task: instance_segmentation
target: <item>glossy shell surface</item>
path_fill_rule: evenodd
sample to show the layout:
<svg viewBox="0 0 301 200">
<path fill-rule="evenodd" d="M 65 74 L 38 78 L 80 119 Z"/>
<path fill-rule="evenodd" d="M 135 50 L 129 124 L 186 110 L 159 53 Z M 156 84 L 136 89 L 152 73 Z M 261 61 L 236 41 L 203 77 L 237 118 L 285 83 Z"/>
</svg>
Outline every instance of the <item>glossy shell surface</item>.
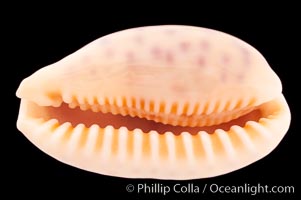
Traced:
<svg viewBox="0 0 301 200">
<path fill-rule="evenodd" d="M 118 32 L 99 38 L 70 55 L 51 65 L 44 67 L 22 81 L 16 95 L 22 100 L 17 125 L 27 138 L 46 153 L 63 162 L 85 170 L 107 175 L 136 178 L 181 179 L 192 179 L 210 177 L 227 173 L 246 166 L 262 158 L 274 149 L 285 135 L 290 123 L 290 112 L 282 93 L 281 81 L 264 58 L 255 48 L 235 37 L 215 30 L 188 26 L 166 25 L 135 28 Z"/>
</svg>

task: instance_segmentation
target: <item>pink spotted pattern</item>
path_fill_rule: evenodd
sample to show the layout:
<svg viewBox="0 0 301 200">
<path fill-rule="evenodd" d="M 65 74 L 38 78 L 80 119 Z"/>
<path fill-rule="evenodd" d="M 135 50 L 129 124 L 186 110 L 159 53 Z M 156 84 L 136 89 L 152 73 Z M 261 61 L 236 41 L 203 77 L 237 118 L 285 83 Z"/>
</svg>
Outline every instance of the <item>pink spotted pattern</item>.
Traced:
<svg viewBox="0 0 301 200">
<path fill-rule="evenodd" d="M 190 43 L 188 42 L 181 42 L 179 45 L 181 50 L 184 52 L 187 52 L 188 51 L 190 47 Z"/>
<path fill-rule="evenodd" d="M 208 57 L 211 52 L 212 45 L 209 40 L 202 38 L 198 40 L 189 40 L 189 38 L 183 40 L 181 39 L 174 43 L 171 42 L 168 46 L 168 49 L 165 45 L 160 44 L 160 42 L 155 42 L 151 43 L 143 36 L 144 32 L 140 30 L 139 32 L 132 36 L 132 40 L 128 40 L 133 44 L 127 49 L 119 50 L 115 50 L 109 47 L 105 51 L 105 56 L 109 58 L 113 59 L 115 54 L 123 54 L 124 58 L 129 64 L 138 60 L 143 53 L 140 54 L 139 49 L 145 50 L 143 49 L 148 49 L 148 53 L 147 55 L 151 61 L 157 62 L 162 62 L 167 64 L 166 66 L 172 67 L 173 65 L 182 60 L 189 60 L 188 62 L 192 63 L 196 67 L 203 70 L 209 69 L 211 65 L 209 62 L 211 58 Z M 220 74 L 220 78 L 222 82 L 227 82 L 230 76 L 228 68 L 233 67 L 233 61 L 230 55 L 226 52 L 222 53 L 216 58 L 220 66 L 221 73 Z M 238 45 L 239 50 L 241 51 L 243 62 L 246 66 L 250 65 L 250 56 L 248 50 L 242 46 Z M 174 29 L 166 29 L 161 32 L 165 35 L 163 36 L 168 38 L 173 37 L 177 37 L 176 30 Z M 244 78 L 244 72 L 241 71 L 236 74 L 237 79 L 240 81 Z M 174 90 L 181 90 L 178 86 L 174 86 Z M 187 53 L 192 53 L 191 55 Z M 193 55 L 193 57 L 189 56 Z"/>
</svg>

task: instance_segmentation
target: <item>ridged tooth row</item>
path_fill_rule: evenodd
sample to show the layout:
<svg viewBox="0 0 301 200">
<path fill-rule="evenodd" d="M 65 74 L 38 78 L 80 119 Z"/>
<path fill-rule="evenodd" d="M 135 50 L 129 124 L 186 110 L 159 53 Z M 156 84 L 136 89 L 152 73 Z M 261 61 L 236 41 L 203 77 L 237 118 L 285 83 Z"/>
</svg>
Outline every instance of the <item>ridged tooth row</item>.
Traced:
<svg viewBox="0 0 301 200">
<path fill-rule="evenodd" d="M 56 129 L 59 124 L 57 119 L 51 119 L 45 122 L 39 122 L 42 124 L 32 133 L 35 135 L 39 135 L 40 133 L 52 131 L 52 130 Z"/>
<path fill-rule="evenodd" d="M 65 134 L 71 130 L 72 128 L 73 130 L 71 123 L 67 122 L 61 125 L 54 131 L 52 136 L 50 140 L 49 141 L 50 145 L 55 145 L 55 143 L 63 138 Z"/>
<path fill-rule="evenodd" d="M 133 108 L 137 110 L 143 110 L 149 112 L 160 113 L 164 114 L 187 115 L 199 115 L 204 114 L 219 113 L 225 111 L 230 111 L 234 109 L 238 109 L 250 106 L 254 103 L 254 99 L 248 98 L 233 100 L 234 99 L 229 100 L 225 99 L 217 100 L 212 100 L 202 104 L 196 102 L 192 103 L 184 102 L 177 103 L 161 102 L 157 102 L 150 100 L 136 99 L 132 98 L 120 97 L 112 98 L 114 97 L 84 97 L 67 94 L 63 95 L 63 101 L 69 104 L 72 108 L 77 107 L 89 108 L 93 108 L 96 110 L 97 106 L 99 107 L 105 106 L 118 107 Z"/>
<path fill-rule="evenodd" d="M 185 150 L 185 151 L 187 162 L 188 165 L 193 166 L 195 163 L 195 156 L 193 146 L 193 139 L 191 134 L 187 132 L 183 132 L 181 135 L 183 140 L 183 147 Z"/>
<path fill-rule="evenodd" d="M 228 156 L 231 161 L 233 160 L 234 162 L 235 156 L 235 152 L 233 144 L 231 141 L 231 140 L 227 132 L 223 130 L 219 129 L 218 128 L 215 132 L 219 138 L 219 139 L 222 144 L 227 156 Z"/>
<path fill-rule="evenodd" d="M 236 126 L 232 126 L 231 129 L 235 135 L 239 138 L 243 145 L 244 147 L 245 145 L 246 149 L 248 149 L 249 152 L 256 152 L 255 144 L 252 141 L 250 137 L 245 129 L 239 126 L 235 125 Z M 248 124 L 250 124 L 249 122 Z"/>
<path fill-rule="evenodd" d="M 85 98 L 65 95 L 62 99 L 67 102 L 72 109 L 78 107 L 82 110 L 91 110 L 94 112 L 99 112 L 116 114 L 120 114 L 124 116 L 128 115 L 133 117 L 137 116 L 141 118 L 144 118 L 165 124 L 185 126 L 208 126 L 229 121 L 238 117 L 241 115 L 240 109 L 248 106 L 252 107 L 254 100 L 247 98 L 234 101 L 229 101 L 225 100 L 208 102 L 204 104 L 196 103 L 171 103 L 155 102 L 150 100 L 136 99 L 132 98 L 128 99 L 124 97 L 111 98 L 89 97 Z M 220 116 L 214 116 L 216 112 Z M 204 117 L 204 115 L 211 115 L 208 117 Z"/>
<path fill-rule="evenodd" d="M 122 163 L 126 160 L 127 156 L 127 141 L 126 143 L 128 135 L 129 134 L 127 128 L 123 127 L 122 127 L 118 130 L 118 147 L 119 151 L 118 156 L 118 160 Z"/>
<path fill-rule="evenodd" d="M 270 119 L 264 118 L 263 118 L 259 120 L 259 123 L 252 121 L 247 122 L 247 125 L 251 126 L 256 132 L 261 134 L 261 136 L 265 138 L 267 140 L 271 139 L 273 135 L 272 136 L 271 132 L 266 129 L 265 126 L 262 125 L 263 123 L 270 122 Z"/>
<path fill-rule="evenodd" d="M 67 154 L 72 154 L 76 153 L 77 150 L 81 141 L 80 142 L 81 138 L 81 137 L 85 129 L 85 126 L 82 124 L 78 124 L 73 130 L 67 145 Z"/>
<path fill-rule="evenodd" d="M 142 156 L 142 152 L 143 153 L 141 149 L 143 148 L 143 132 L 139 129 L 135 129 L 133 132 L 133 140 L 134 138 L 133 147 L 134 151 L 133 152 L 133 158 L 134 166 L 139 166 Z"/>
<path fill-rule="evenodd" d="M 97 144 L 97 141 L 98 135 L 100 131 L 100 129 L 98 125 L 93 124 L 89 129 L 86 145 L 86 152 L 85 150 L 86 156 L 93 155 L 94 152 Z"/>
<path fill-rule="evenodd" d="M 272 135 L 264 124 L 270 123 L 271 119 L 261 119 L 259 123 L 250 120 L 246 125 L 250 128 L 246 129 L 238 126 L 234 126 L 228 131 L 217 129 L 214 134 L 209 134 L 201 130 L 197 135 L 192 135 L 188 132 L 184 132 L 177 136 L 170 132 L 166 132 L 163 136 L 154 131 L 147 133 L 143 133 L 139 128 L 131 131 L 124 127 L 115 130 L 112 126 L 108 126 L 103 129 L 95 124 L 88 128 L 81 124 L 79 124 L 73 128 L 69 122 L 59 125 L 58 121 L 54 119 L 45 122 L 38 128 L 34 134 L 46 133 L 50 133 L 50 139 L 44 142 L 55 148 L 59 145 L 65 143 L 66 155 L 82 155 L 92 158 L 97 152 L 100 162 L 107 162 L 113 155 L 120 163 L 124 163 L 128 158 L 132 159 L 135 165 L 139 165 L 139 161 L 147 154 L 150 158 L 151 165 L 156 168 L 159 163 L 158 159 L 162 157 L 162 149 L 166 149 L 167 162 L 174 163 L 180 158 L 179 149 L 184 150 L 184 158 L 187 165 L 193 166 L 198 159 L 203 159 L 207 160 L 209 164 L 218 159 L 221 153 L 216 147 L 222 148 L 223 155 L 230 162 L 235 162 L 235 159 L 242 149 L 236 146 L 242 146 L 251 154 L 256 154 L 256 145 L 251 136 L 255 134 L 259 135 L 265 141 L 269 141 Z M 199 151 L 203 151 L 202 158 L 199 157 Z M 132 138 L 131 146 L 129 148 L 129 138 Z M 235 136 L 239 140 L 232 140 Z M 202 144 L 197 147 L 196 144 Z M 132 149 L 131 153 L 128 149 Z"/>
<path fill-rule="evenodd" d="M 103 136 L 103 143 L 101 151 L 101 157 L 103 162 L 107 162 L 110 157 L 111 153 L 112 140 L 113 138 L 114 128 L 112 126 L 108 126 L 104 129 Z"/>
<path fill-rule="evenodd" d="M 60 107 L 62 103 L 62 100 L 60 99 L 55 99 L 57 100 L 52 100 L 52 106 L 55 107 Z"/>
<path fill-rule="evenodd" d="M 209 164 L 212 164 L 214 160 L 214 153 L 212 141 L 210 135 L 203 131 L 200 131 L 199 134 L 199 136 L 201 140 L 204 150 L 205 154 L 205 157 Z"/>
<path fill-rule="evenodd" d="M 176 139 L 173 133 L 171 132 L 167 132 L 165 133 L 165 137 L 167 148 L 167 153 L 169 156 L 168 155 L 168 160 L 170 163 L 174 163 L 176 160 L 176 153 L 175 148 L 176 150 L 176 145 L 175 141 Z"/>
<path fill-rule="evenodd" d="M 159 152 L 160 147 L 159 144 L 159 134 L 155 131 L 151 131 L 150 133 L 149 131 L 150 143 L 150 151 L 151 159 L 153 163 L 154 164 L 158 164 Z"/>
<path fill-rule="evenodd" d="M 74 96 L 68 93 L 64 92 L 62 95 L 62 98 L 63 102 L 67 103 L 68 104 L 72 103 L 74 100 L 75 99 Z"/>
<path fill-rule="evenodd" d="M 177 178 L 182 179 L 201 177 L 215 176 L 221 174 L 243 167 L 265 156 L 275 148 L 284 135 L 289 123 L 290 118 L 288 107 L 277 102 L 265 105 L 259 108 L 265 117 L 256 121 L 249 121 L 242 127 L 235 125 L 226 131 L 218 129 L 212 134 L 202 131 L 194 135 L 187 132 L 183 132 L 179 135 L 169 132 L 163 134 L 159 134 L 155 131 L 144 133 L 139 129 L 135 129 L 131 131 L 124 127 L 115 130 L 112 126 L 101 128 L 95 124 L 87 128 L 82 124 L 75 125 L 68 122 L 61 124 L 55 119 L 51 119 L 46 121 L 42 118 L 33 118 L 30 116 L 22 115 L 17 124 L 17 126 L 26 132 L 26 136 L 41 149 L 57 159 L 74 166 L 103 174 L 119 176 L 147 178 L 150 177 L 156 178 L 173 179 Z M 26 109 L 26 102 L 24 99 L 20 106 Z"/>
</svg>

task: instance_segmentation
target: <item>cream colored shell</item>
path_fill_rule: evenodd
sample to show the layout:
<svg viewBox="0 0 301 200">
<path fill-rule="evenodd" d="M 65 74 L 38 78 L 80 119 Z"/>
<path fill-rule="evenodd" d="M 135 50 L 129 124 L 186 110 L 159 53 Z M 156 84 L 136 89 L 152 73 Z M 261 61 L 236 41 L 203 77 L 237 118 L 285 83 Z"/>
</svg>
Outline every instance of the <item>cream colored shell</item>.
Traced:
<svg viewBox="0 0 301 200">
<path fill-rule="evenodd" d="M 41 69 L 22 81 L 16 95 L 22 99 L 17 127 L 36 145 L 44 151 L 59 160 L 77 167 L 98 173 L 122 177 L 172 179 L 189 179 L 209 177 L 227 173 L 245 166 L 263 157 L 276 147 L 288 129 L 290 121 L 290 113 L 282 93 L 281 82 L 260 53 L 248 44 L 228 34 L 205 28 L 186 26 L 173 26 L 169 25 L 134 28 L 122 31 L 102 37 L 56 63 Z"/>
</svg>

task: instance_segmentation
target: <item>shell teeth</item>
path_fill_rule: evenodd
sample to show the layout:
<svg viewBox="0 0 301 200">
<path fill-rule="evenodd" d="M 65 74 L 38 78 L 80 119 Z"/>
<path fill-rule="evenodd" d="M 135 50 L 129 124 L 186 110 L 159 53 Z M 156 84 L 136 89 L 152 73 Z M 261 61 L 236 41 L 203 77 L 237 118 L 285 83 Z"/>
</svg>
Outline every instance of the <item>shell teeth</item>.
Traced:
<svg viewBox="0 0 301 200">
<path fill-rule="evenodd" d="M 57 128 L 53 133 L 50 139 L 49 143 L 52 145 L 56 145 L 57 142 L 60 141 L 67 132 L 72 129 L 72 126 L 70 122 L 66 122 L 64 123 Z"/>
<path fill-rule="evenodd" d="M 97 97 L 97 99 L 96 99 L 98 104 L 101 105 L 105 105 L 105 99 L 102 97 Z"/>
<path fill-rule="evenodd" d="M 256 149 L 253 142 L 252 141 L 249 135 L 244 128 L 243 128 L 239 126 L 235 125 L 236 126 L 232 126 L 230 129 L 233 133 L 237 135 L 240 140 L 244 145 L 251 153 L 255 154 L 256 150 Z"/>
<path fill-rule="evenodd" d="M 169 162 L 173 164 L 176 160 L 176 153 L 175 149 L 176 147 L 174 134 L 171 132 L 167 132 L 166 131 L 165 136 L 167 147 L 168 155 Z"/>
<path fill-rule="evenodd" d="M 226 100 L 224 104 L 224 111 L 229 111 L 230 110 L 230 106 L 231 102 L 230 100 Z"/>
<path fill-rule="evenodd" d="M 175 118 L 174 120 L 172 117 L 171 117 L 170 116 L 168 121 L 174 126 L 177 126 L 179 121 L 177 121 L 179 120 Z"/>
<path fill-rule="evenodd" d="M 194 114 L 195 113 L 198 115 L 202 115 L 203 114 L 204 106 L 199 104 L 200 103 L 197 103 L 194 108 L 195 110 Z"/>
<path fill-rule="evenodd" d="M 223 130 L 219 129 L 218 128 L 215 132 L 219 138 L 229 159 L 233 161 L 235 158 L 235 151 L 233 145 L 229 136 L 228 133 Z"/>
<path fill-rule="evenodd" d="M 115 99 L 112 97 L 108 97 L 107 100 L 108 104 L 112 106 L 113 105 L 115 105 Z"/>
<path fill-rule="evenodd" d="M 203 125 L 211 126 L 209 125 L 213 122 L 212 121 L 207 119 L 208 120 L 198 120 L 197 118 L 197 126 L 205 126 Z"/>
<path fill-rule="evenodd" d="M 116 98 L 110 97 L 105 98 L 95 97 L 83 97 L 77 98 L 66 95 L 62 98 L 66 101 L 73 100 L 67 105 L 72 109 L 78 107 L 83 111 L 90 110 L 94 112 L 99 112 L 117 114 L 124 116 L 130 115 L 128 116 L 144 118 L 165 124 L 169 124 L 175 126 L 179 125 L 182 126 L 209 126 L 215 124 L 219 124 L 237 117 L 242 113 L 240 112 L 231 112 L 231 109 L 240 109 L 241 107 L 252 106 L 257 99 L 244 98 L 237 101 L 216 101 L 216 100 L 202 104 L 195 102 L 191 103 L 185 102 L 175 103 L 177 102 L 163 102 L 165 101 L 156 102 L 149 100 L 142 99 L 138 100 L 134 98 L 127 99 L 121 96 Z M 230 111 L 232 114 L 225 114 L 221 117 L 209 117 L 201 118 L 201 115 L 208 115 L 216 113 L 223 114 L 223 111 Z M 62 102 L 57 101 L 55 107 L 59 107 Z"/>
<path fill-rule="evenodd" d="M 185 119 L 181 121 L 181 125 L 183 126 L 187 126 L 189 123 L 188 124 L 188 119 Z"/>
<path fill-rule="evenodd" d="M 131 99 L 133 104 L 133 108 L 138 108 L 139 101 L 135 98 L 133 98 Z"/>
<path fill-rule="evenodd" d="M 134 99 L 135 104 L 135 108 L 138 110 L 142 109 L 141 108 L 141 105 L 139 100 L 138 99 Z"/>
<path fill-rule="evenodd" d="M 249 103 L 249 99 L 246 98 L 242 99 L 239 107 L 239 108 L 243 108 L 247 106 L 248 104 L 249 106 L 250 101 Z"/>
<path fill-rule="evenodd" d="M 95 97 L 91 96 L 87 98 L 87 103 L 91 106 L 95 105 L 96 103 L 97 105 L 97 101 Z"/>
<path fill-rule="evenodd" d="M 214 153 L 212 143 L 212 141 L 208 133 L 204 131 L 200 131 L 198 134 L 202 143 L 205 153 L 205 155 L 210 165 L 211 164 L 212 166 L 214 159 Z"/>
<path fill-rule="evenodd" d="M 109 111 L 108 107 L 106 106 L 101 106 L 100 109 L 100 111 L 104 113 L 108 113 Z"/>
<path fill-rule="evenodd" d="M 94 112 L 99 112 L 101 110 L 99 105 L 98 105 L 95 104 L 91 106 L 91 110 Z"/>
<path fill-rule="evenodd" d="M 161 103 L 156 102 L 155 104 L 154 102 L 154 108 L 153 109 L 155 113 L 160 113 L 160 109 Z"/>
<path fill-rule="evenodd" d="M 77 100 L 79 104 L 85 104 L 86 102 L 84 97 L 78 97 Z"/>
<path fill-rule="evenodd" d="M 67 154 L 74 154 L 78 149 L 81 142 L 81 136 L 82 136 L 85 129 L 85 125 L 83 124 L 78 124 L 72 131 L 71 135 L 68 141 L 67 148 Z"/>
<path fill-rule="evenodd" d="M 121 112 L 118 114 L 122 114 L 120 115 L 124 116 L 128 115 L 128 111 L 126 109 L 122 108 L 118 111 Z"/>
<path fill-rule="evenodd" d="M 71 103 L 73 99 L 72 95 L 71 95 L 67 93 L 63 93 L 62 97 L 64 102 L 68 104 L 70 104 Z"/>
<path fill-rule="evenodd" d="M 80 109 L 84 111 L 88 110 L 89 108 L 90 107 L 86 104 L 80 104 Z"/>
<path fill-rule="evenodd" d="M 142 99 L 141 100 L 137 102 L 137 109 L 142 110 L 144 110 L 145 106 L 145 101 L 146 100 Z"/>
<path fill-rule="evenodd" d="M 188 116 L 193 114 L 196 113 L 198 114 L 199 112 L 198 113 L 199 104 L 195 103 L 193 104 L 188 104 L 187 112 L 186 112 Z"/>
<path fill-rule="evenodd" d="M 113 106 L 109 108 L 108 111 L 115 115 L 118 114 L 119 114 L 119 110 L 115 107 Z"/>
<path fill-rule="evenodd" d="M 137 115 L 135 111 L 133 109 L 129 109 L 128 112 L 128 113 L 131 117 L 135 117 Z"/>
<path fill-rule="evenodd" d="M 193 106 L 190 105 L 189 107 L 189 103 L 187 101 L 185 104 L 184 102 L 183 109 L 183 113 L 184 115 L 188 115 L 187 112 L 190 106 L 191 107 Z M 193 103 L 192 105 L 194 105 Z"/>
<path fill-rule="evenodd" d="M 124 106 L 123 103 L 123 98 L 122 97 L 118 97 L 117 99 L 116 97 L 116 105 L 119 107 L 123 107 Z"/>
<path fill-rule="evenodd" d="M 165 104 L 164 114 L 166 114 L 166 115 L 171 113 L 172 108 L 172 104 L 168 102 L 168 103 Z"/>
<path fill-rule="evenodd" d="M 266 128 L 260 124 L 263 123 L 265 121 L 270 121 L 267 119 L 261 118 L 259 121 L 259 123 L 252 121 L 248 121 L 247 124 L 248 126 L 252 127 L 252 130 L 253 128 L 256 132 L 261 134 L 261 136 L 267 140 L 271 139 L 272 138 L 272 134 L 266 130 Z"/>
<path fill-rule="evenodd" d="M 85 147 L 85 152 L 86 156 L 90 156 L 94 154 L 93 153 L 97 147 L 97 139 L 100 131 L 100 127 L 98 125 L 94 124 L 89 128 L 88 132 L 88 136 Z"/>
<path fill-rule="evenodd" d="M 126 99 L 125 97 L 125 106 L 129 108 L 132 108 L 133 107 L 133 103 L 131 99 Z"/>
<path fill-rule="evenodd" d="M 204 171 L 205 176 L 224 165 L 229 166 L 234 166 L 242 162 L 248 163 L 250 159 L 262 157 L 261 150 L 269 151 L 275 141 L 275 136 L 281 137 L 281 132 L 277 134 L 277 125 L 282 126 L 281 122 L 281 116 L 273 113 L 269 118 L 261 118 L 258 122 L 252 121 L 248 121 L 244 127 L 238 126 L 232 126 L 229 131 L 218 129 L 212 134 L 202 131 L 195 135 L 186 132 L 176 135 L 171 132 L 166 132 L 162 135 L 155 131 L 145 133 L 140 129 L 136 129 L 129 131 L 125 126 L 115 130 L 112 125 L 102 128 L 95 124 L 87 128 L 83 124 L 79 124 L 74 127 L 68 122 L 61 124 L 55 119 L 39 122 L 39 125 L 32 134 L 34 138 L 39 140 L 44 147 L 51 148 L 51 150 L 68 159 L 75 159 L 77 162 L 89 165 L 91 163 L 97 167 L 102 166 L 107 171 L 114 169 L 118 170 L 121 166 L 128 167 L 136 173 L 136 168 L 144 172 L 146 166 L 152 173 L 164 169 L 164 175 L 171 173 L 181 173 L 178 169 L 184 169 L 185 173 L 190 174 L 189 170 L 195 174 L 195 172 Z M 174 121 L 179 120 L 176 118 L 164 118 L 169 121 Z M 91 109 L 95 106 L 100 109 L 100 105 L 91 105 Z M 196 123 L 198 118 L 192 118 L 195 120 L 190 123 Z M 274 120 L 275 115 L 279 117 Z"/>
<path fill-rule="evenodd" d="M 147 100 L 145 100 L 145 103 L 144 110 L 149 113 L 151 112 L 151 102 Z"/>
<path fill-rule="evenodd" d="M 169 118 L 166 114 L 162 119 L 162 123 L 164 124 L 168 124 L 169 120 Z"/>
<path fill-rule="evenodd" d="M 190 123 L 190 125 L 194 127 L 195 126 L 197 126 L 198 120 L 197 119 L 193 119 Z"/>
<path fill-rule="evenodd" d="M 54 101 L 52 103 L 53 108 L 54 107 L 60 107 L 62 103 L 62 101 L 58 100 Z"/>
<path fill-rule="evenodd" d="M 187 161 L 188 161 L 188 165 L 193 165 L 195 160 L 195 157 L 193 149 L 192 135 L 187 132 L 183 132 L 182 131 L 181 136 L 183 140 L 183 143 L 186 155 Z"/>
<path fill-rule="evenodd" d="M 34 131 L 34 135 L 35 133 L 38 134 L 42 132 L 47 132 L 49 130 L 56 129 L 59 124 L 59 123 L 57 119 L 51 119 L 45 122 L 46 121 L 44 121 L 41 126 Z"/>
<path fill-rule="evenodd" d="M 216 103 L 215 101 L 210 101 L 207 106 L 205 112 L 206 115 L 208 115 L 212 113 L 215 107 Z"/>
<path fill-rule="evenodd" d="M 158 132 L 154 131 L 150 131 L 148 134 L 150 135 L 150 143 L 152 144 L 151 147 L 151 158 L 153 162 L 152 163 L 156 165 L 156 164 L 160 164 L 156 162 L 158 157 L 159 157 L 159 136 Z"/>
<path fill-rule="evenodd" d="M 234 108 L 234 109 L 238 109 L 242 107 L 243 101 L 243 99 L 239 99 L 236 103 L 235 107 Z"/>
<path fill-rule="evenodd" d="M 119 162 L 123 163 L 125 161 L 127 153 L 127 145 L 126 141 L 127 143 L 128 129 L 126 127 L 122 127 L 118 129 L 118 158 Z"/>
<path fill-rule="evenodd" d="M 178 109 L 179 109 L 178 106 L 178 104 L 177 103 L 173 103 L 172 106 L 170 113 L 175 114 L 176 114 Z"/>
<path fill-rule="evenodd" d="M 149 103 L 150 108 L 150 112 L 153 113 L 154 113 L 154 105 L 157 104 L 153 101 L 150 101 L 150 105 Z"/>
<path fill-rule="evenodd" d="M 114 128 L 112 126 L 108 126 L 104 128 L 103 138 L 103 142 L 101 152 L 101 157 L 104 163 L 105 162 L 109 159 L 109 158 L 111 154 L 112 138 L 113 140 Z"/>
<path fill-rule="evenodd" d="M 142 154 L 142 150 L 141 152 L 142 147 L 143 133 L 141 130 L 142 129 L 134 129 L 133 133 L 134 135 L 134 142 L 133 147 L 134 145 L 133 157 L 134 165 L 137 165 L 138 166 L 141 160 Z"/>
<path fill-rule="evenodd" d="M 226 101 L 218 101 L 216 105 L 215 112 L 217 113 L 221 113 L 223 110 L 224 112 Z"/>
<path fill-rule="evenodd" d="M 69 108 L 73 109 L 77 107 L 78 105 L 78 103 L 74 101 L 68 104 Z"/>
<path fill-rule="evenodd" d="M 177 107 L 176 114 L 178 115 L 182 115 L 184 112 L 184 108 L 185 104 L 183 103 L 179 103 L 178 105 L 177 103 Z"/>
<path fill-rule="evenodd" d="M 238 103 L 239 102 L 235 101 L 231 100 L 233 101 L 228 101 L 227 104 L 227 111 L 230 111 L 234 109 Z"/>
</svg>

